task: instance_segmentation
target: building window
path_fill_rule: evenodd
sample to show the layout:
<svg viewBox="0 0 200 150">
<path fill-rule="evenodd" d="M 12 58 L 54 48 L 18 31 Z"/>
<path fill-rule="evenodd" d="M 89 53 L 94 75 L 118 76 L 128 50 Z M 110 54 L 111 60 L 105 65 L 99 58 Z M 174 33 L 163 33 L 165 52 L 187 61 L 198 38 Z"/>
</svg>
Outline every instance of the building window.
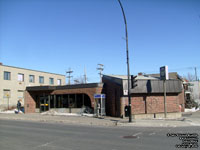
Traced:
<svg viewBox="0 0 200 150">
<path fill-rule="evenodd" d="M 54 79 L 53 78 L 49 78 L 49 84 L 52 85 L 54 84 Z"/>
<path fill-rule="evenodd" d="M 11 73 L 6 71 L 4 71 L 4 80 L 11 80 Z"/>
<path fill-rule="evenodd" d="M 24 80 L 24 74 L 19 73 L 18 76 L 18 81 L 23 82 Z"/>
<path fill-rule="evenodd" d="M 11 93 L 9 89 L 5 89 L 4 88 L 3 93 L 4 98 L 10 98 L 11 97 Z"/>
<path fill-rule="evenodd" d="M 58 79 L 57 81 L 57 85 L 61 85 L 61 79 Z"/>
<path fill-rule="evenodd" d="M 39 83 L 43 84 L 44 82 L 44 77 L 43 76 L 39 76 Z"/>
<path fill-rule="evenodd" d="M 29 75 L 29 82 L 34 83 L 35 81 L 35 76 L 33 75 Z"/>
</svg>

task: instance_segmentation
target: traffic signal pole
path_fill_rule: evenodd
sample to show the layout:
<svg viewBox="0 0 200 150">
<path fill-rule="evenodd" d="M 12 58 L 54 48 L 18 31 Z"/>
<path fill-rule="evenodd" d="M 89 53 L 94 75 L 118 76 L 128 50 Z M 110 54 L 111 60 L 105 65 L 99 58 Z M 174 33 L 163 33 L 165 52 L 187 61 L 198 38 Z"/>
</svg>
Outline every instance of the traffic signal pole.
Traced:
<svg viewBox="0 0 200 150">
<path fill-rule="evenodd" d="M 129 122 L 132 122 L 132 116 L 131 103 L 130 88 L 130 75 L 129 62 L 129 58 L 128 43 L 128 38 L 127 23 L 125 13 L 122 5 L 120 1 L 121 0 L 118 0 L 119 3 L 123 14 L 125 26 L 126 41 L 126 47 L 127 61 L 127 71 L 128 85 L 128 95 L 129 109 Z"/>
</svg>

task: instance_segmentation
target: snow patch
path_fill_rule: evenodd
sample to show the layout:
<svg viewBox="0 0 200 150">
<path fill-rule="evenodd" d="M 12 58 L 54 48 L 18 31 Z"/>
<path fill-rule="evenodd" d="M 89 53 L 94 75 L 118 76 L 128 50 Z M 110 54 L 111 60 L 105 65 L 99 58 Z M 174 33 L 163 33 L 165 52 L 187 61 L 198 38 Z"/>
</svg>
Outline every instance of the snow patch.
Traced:
<svg viewBox="0 0 200 150">
<path fill-rule="evenodd" d="M 40 114 L 42 115 L 46 115 L 59 116 L 86 116 L 93 117 L 94 115 L 94 114 L 80 113 L 67 113 L 59 112 L 51 110 L 49 111 L 47 111 Z"/>
<path fill-rule="evenodd" d="M 195 107 L 191 109 L 185 109 L 185 112 L 195 112 L 200 110 L 199 108 L 196 109 Z"/>
<path fill-rule="evenodd" d="M 17 109 L 12 109 L 14 110 L 10 110 L 2 111 L 0 113 L 3 114 L 13 114 L 18 113 L 18 111 Z M 22 114 L 24 112 L 20 111 L 19 113 Z"/>
</svg>

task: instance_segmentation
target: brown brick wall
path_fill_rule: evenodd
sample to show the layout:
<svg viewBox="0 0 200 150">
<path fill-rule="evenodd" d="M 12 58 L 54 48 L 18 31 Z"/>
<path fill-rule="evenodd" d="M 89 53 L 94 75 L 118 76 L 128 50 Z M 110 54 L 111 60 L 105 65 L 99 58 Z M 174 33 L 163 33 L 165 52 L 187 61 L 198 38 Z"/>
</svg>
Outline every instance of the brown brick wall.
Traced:
<svg viewBox="0 0 200 150">
<path fill-rule="evenodd" d="M 142 95 L 140 96 L 133 96 L 131 97 L 132 109 L 132 114 L 145 114 L 145 113 L 149 114 L 156 113 L 160 113 L 164 112 L 164 96 L 160 95 Z M 167 112 L 180 112 L 179 105 L 179 96 L 177 95 L 167 95 L 166 99 L 167 107 Z M 127 105 L 128 105 L 128 99 L 129 98 L 125 97 L 121 99 L 126 102 L 123 103 L 125 104 L 124 107 Z"/>
<path fill-rule="evenodd" d="M 25 109 L 25 113 L 34 113 L 35 112 L 36 104 L 34 100 L 33 95 L 32 95 L 27 91 L 25 91 L 25 106 L 24 104 Z"/>
</svg>

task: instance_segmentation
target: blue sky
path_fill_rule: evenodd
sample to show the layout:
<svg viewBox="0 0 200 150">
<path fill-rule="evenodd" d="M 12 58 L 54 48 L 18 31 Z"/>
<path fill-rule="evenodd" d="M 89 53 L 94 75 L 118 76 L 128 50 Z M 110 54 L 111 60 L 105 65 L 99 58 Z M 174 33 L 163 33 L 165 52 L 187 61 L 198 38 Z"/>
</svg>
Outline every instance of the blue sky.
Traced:
<svg viewBox="0 0 200 150">
<path fill-rule="evenodd" d="M 126 50 L 124 22 L 121 10 L 117 0 L 21 0 L 0 0 L 0 62 L 7 65 L 38 70 L 62 74 L 70 68 L 74 71 L 72 75 L 75 78 L 83 75 L 85 66 L 89 82 L 94 82 L 99 81 L 98 71 L 96 69 L 99 63 L 106 65 L 103 74 L 127 74 L 126 61 Z M 181 75 L 185 75 L 189 72 L 194 74 L 194 67 L 197 67 L 198 74 L 200 74 L 200 0 L 121 0 L 125 11 L 128 27 L 130 62 L 130 70 L 131 74 L 137 74 L 138 72 L 153 73 L 158 73 L 161 66 L 168 65 L 170 71 L 177 72 Z"/>
</svg>

